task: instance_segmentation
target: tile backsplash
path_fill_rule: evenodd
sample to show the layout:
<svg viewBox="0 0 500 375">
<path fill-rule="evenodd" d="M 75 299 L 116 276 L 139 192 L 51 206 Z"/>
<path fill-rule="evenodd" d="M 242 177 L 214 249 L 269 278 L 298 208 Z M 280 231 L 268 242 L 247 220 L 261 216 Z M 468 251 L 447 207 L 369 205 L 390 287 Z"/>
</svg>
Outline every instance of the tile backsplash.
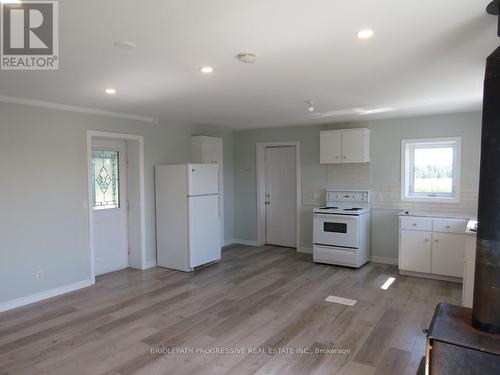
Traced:
<svg viewBox="0 0 500 375">
<path fill-rule="evenodd" d="M 461 198 L 459 203 L 440 203 L 412 202 L 402 201 L 400 195 L 400 185 L 376 185 L 372 183 L 372 178 L 371 163 L 365 164 L 349 164 L 327 165 L 327 190 L 344 189 L 362 190 L 366 189 L 371 191 L 372 209 L 400 210 L 431 211 L 446 213 L 462 213 L 472 215 L 477 214 L 478 196 L 478 186 L 461 184 Z"/>
</svg>

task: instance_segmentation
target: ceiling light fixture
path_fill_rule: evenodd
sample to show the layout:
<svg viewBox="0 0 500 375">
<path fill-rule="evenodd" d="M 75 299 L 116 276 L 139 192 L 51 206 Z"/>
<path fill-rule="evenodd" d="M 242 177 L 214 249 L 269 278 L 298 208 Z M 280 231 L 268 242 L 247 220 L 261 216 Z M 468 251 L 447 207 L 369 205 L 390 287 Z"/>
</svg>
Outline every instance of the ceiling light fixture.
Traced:
<svg viewBox="0 0 500 375">
<path fill-rule="evenodd" d="M 236 56 L 236 57 L 239 61 L 243 63 L 252 64 L 256 62 L 257 60 L 257 58 L 256 54 L 252 53 L 241 53 Z"/>
<path fill-rule="evenodd" d="M 136 44 L 130 41 L 117 41 L 113 43 L 113 46 L 116 48 L 126 50 L 131 50 L 135 48 L 136 46 Z"/>
<path fill-rule="evenodd" d="M 308 108 L 307 108 L 310 113 L 311 111 L 311 113 L 315 111 L 314 103 L 315 102 L 311 100 L 306 102 L 308 106 Z"/>
<path fill-rule="evenodd" d="M 374 33 L 375 32 L 371 29 L 364 29 L 356 33 L 357 38 L 362 39 L 368 39 L 372 37 L 373 37 Z"/>
<path fill-rule="evenodd" d="M 116 94 L 116 90 L 112 88 L 107 88 L 105 91 L 106 94 L 110 95 L 114 95 Z"/>
<path fill-rule="evenodd" d="M 203 73 L 204 73 L 208 74 L 213 72 L 214 70 L 211 66 L 205 65 L 206 66 L 202 66 L 198 69 Z"/>
</svg>

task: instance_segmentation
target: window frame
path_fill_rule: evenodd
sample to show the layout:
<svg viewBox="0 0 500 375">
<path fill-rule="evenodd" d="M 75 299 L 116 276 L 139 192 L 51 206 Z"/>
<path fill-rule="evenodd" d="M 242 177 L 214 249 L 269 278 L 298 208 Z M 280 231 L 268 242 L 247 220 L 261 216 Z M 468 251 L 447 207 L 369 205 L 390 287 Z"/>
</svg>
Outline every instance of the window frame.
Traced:
<svg viewBox="0 0 500 375">
<path fill-rule="evenodd" d="M 461 159 L 462 137 L 443 137 L 439 138 L 411 139 L 403 139 L 401 143 L 401 201 L 425 202 L 448 203 L 455 203 L 460 202 L 461 172 Z M 411 191 L 411 179 L 414 178 L 414 165 L 413 161 L 414 155 L 414 150 L 420 148 L 439 148 L 452 146 L 454 151 L 453 156 L 452 185 L 452 193 L 416 193 Z"/>
<path fill-rule="evenodd" d="M 95 186 L 96 182 L 92 180 L 91 188 L 93 201 L 89 202 L 94 212 L 100 212 L 116 210 L 120 210 L 122 207 L 122 183 L 120 167 L 122 150 L 116 147 L 105 147 L 101 146 L 99 147 L 92 147 L 91 152 L 90 159 L 92 164 L 94 150 L 95 151 L 100 152 L 117 152 L 117 184 L 118 192 L 117 203 L 117 207 L 105 207 L 101 208 L 94 206 L 95 200 Z"/>
</svg>

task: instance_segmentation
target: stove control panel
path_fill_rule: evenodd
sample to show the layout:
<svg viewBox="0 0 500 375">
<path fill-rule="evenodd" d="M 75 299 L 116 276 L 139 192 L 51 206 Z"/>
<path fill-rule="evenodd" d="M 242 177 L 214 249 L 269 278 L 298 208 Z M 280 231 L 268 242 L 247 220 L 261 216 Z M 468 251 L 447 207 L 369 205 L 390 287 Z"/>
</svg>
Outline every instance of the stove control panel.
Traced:
<svg viewBox="0 0 500 375">
<path fill-rule="evenodd" d="M 327 201 L 348 202 L 352 202 L 369 203 L 369 191 L 327 191 Z"/>
</svg>

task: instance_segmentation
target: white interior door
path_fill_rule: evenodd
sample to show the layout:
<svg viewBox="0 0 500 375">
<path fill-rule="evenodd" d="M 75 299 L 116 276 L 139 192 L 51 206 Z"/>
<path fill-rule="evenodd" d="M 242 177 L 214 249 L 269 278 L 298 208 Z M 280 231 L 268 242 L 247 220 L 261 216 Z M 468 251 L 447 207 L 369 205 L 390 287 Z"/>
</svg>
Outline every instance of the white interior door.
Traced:
<svg viewBox="0 0 500 375">
<path fill-rule="evenodd" d="M 290 247 L 296 247 L 297 186 L 296 165 L 296 148 L 292 146 L 290 147 L 272 147 L 266 148 L 266 238 L 266 243 L 274 245 Z"/>
<path fill-rule="evenodd" d="M 95 274 L 99 275 L 127 268 L 129 264 L 128 249 L 127 216 L 126 173 L 126 147 L 124 141 L 114 140 L 92 140 L 91 177 L 93 216 L 93 230 Z"/>
</svg>

